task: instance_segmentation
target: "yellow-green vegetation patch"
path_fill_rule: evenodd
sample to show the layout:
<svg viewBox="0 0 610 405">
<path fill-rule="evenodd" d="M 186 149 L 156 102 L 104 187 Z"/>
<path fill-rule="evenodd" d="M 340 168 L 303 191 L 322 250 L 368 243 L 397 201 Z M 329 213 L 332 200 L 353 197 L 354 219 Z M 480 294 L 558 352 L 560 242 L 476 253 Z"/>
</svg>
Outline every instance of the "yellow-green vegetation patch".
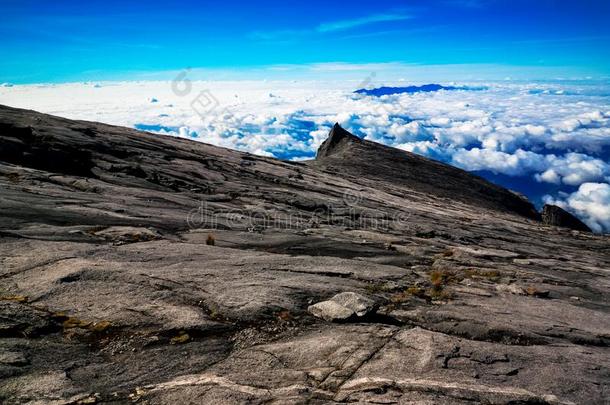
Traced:
<svg viewBox="0 0 610 405">
<path fill-rule="evenodd" d="M 88 328 L 91 324 L 91 322 L 79 319 L 79 318 L 74 317 L 70 317 L 63 322 L 63 329 L 80 328 Z"/>
<path fill-rule="evenodd" d="M 187 342 L 191 339 L 190 338 L 189 334 L 183 331 L 182 331 L 176 336 L 171 338 L 170 340 L 170 344 L 182 344 Z"/>
<path fill-rule="evenodd" d="M 106 330 L 112 326 L 111 322 L 106 320 L 101 320 L 103 321 L 96 322 L 91 325 L 90 325 L 89 329 L 95 332 L 102 332 Z"/>
<path fill-rule="evenodd" d="M 2 295 L 4 296 L 0 296 L 0 301 L 11 301 L 15 302 L 24 303 L 28 302 L 28 298 L 27 296 L 19 295 Z"/>
<path fill-rule="evenodd" d="M 393 304 L 408 302 L 409 297 L 415 297 L 429 301 L 447 300 L 452 298 L 453 296 L 446 288 L 448 284 L 458 282 L 464 278 L 454 271 L 442 270 L 435 270 L 430 273 L 429 278 L 429 288 L 414 286 L 408 288 L 404 291 L 393 295 L 390 299 Z"/>
<path fill-rule="evenodd" d="M 365 285 L 364 287 L 367 292 L 372 293 L 379 293 L 391 291 L 393 288 L 387 284 L 385 283 L 379 283 L 373 282 L 375 283 L 370 283 Z"/>
<path fill-rule="evenodd" d="M 471 278 L 475 279 L 478 278 L 487 279 L 495 282 L 500 280 L 501 276 L 500 272 L 496 270 L 485 270 L 469 269 L 465 269 L 464 274 L 465 278 Z"/>
</svg>

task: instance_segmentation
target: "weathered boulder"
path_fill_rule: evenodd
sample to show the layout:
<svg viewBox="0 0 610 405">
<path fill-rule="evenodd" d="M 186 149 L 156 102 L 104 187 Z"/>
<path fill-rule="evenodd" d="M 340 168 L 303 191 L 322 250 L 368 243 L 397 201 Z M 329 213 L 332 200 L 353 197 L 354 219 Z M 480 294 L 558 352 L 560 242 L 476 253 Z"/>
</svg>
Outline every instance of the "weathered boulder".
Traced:
<svg viewBox="0 0 610 405">
<path fill-rule="evenodd" d="M 329 300 L 325 301 L 309 306 L 308 311 L 313 315 L 328 321 L 338 322 L 356 319 L 364 317 L 375 312 L 377 308 L 375 301 L 360 294 L 352 292 L 345 292 L 336 295 Z"/>
<path fill-rule="evenodd" d="M 334 301 L 330 300 L 328 301 L 324 301 L 313 305 L 308 308 L 308 312 L 315 316 L 323 319 L 329 321 L 342 321 L 347 320 L 353 316 L 354 316 L 354 312 L 351 310 Z"/>
<path fill-rule="evenodd" d="M 573 215 L 560 207 L 548 204 L 543 207 L 542 214 L 542 220 L 544 224 L 568 228 L 575 230 L 586 232 L 592 232 L 590 228 L 585 224 Z"/>
</svg>

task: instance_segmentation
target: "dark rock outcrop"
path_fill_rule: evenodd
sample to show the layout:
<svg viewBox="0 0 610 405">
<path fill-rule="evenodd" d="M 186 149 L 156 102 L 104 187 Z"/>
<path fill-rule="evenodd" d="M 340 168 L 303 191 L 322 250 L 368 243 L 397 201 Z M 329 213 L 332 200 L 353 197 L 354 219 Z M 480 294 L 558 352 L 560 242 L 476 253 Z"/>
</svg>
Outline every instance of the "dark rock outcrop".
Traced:
<svg viewBox="0 0 610 405">
<path fill-rule="evenodd" d="M 331 155 L 346 148 L 349 148 L 349 145 L 353 143 L 361 143 L 361 139 L 342 128 L 337 122 L 331 130 L 327 139 L 319 147 L 316 155 L 316 159 L 320 159 Z"/>
<path fill-rule="evenodd" d="M 393 185 L 405 186 L 413 190 L 449 200 L 453 200 L 506 212 L 513 212 L 531 219 L 539 220 L 539 215 L 534 206 L 526 198 L 461 169 L 412 153 L 373 142 L 360 139 L 342 128 L 339 124 L 335 124 L 331 131 L 327 140 L 320 146 L 313 166 L 355 177 L 365 178 L 377 182 L 381 181 Z"/>
<path fill-rule="evenodd" d="M 57 173 L 70 174 L 81 176 L 92 176 L 91 169 L 93 165 L 90 152 L 66 145 L 56 146 L 49 137 L 46 137 L 44 133 L 39 133 L 30 126 L 21 126 L 10 124 L 0 123 L 0 161 L 8 162 L 23 166 Z"/>
<path fill-rule="evenodd" d="M 572 214 L 555 205 L 546 204 L 543 208 L 541 216 L 544 224 L 549 225 L 562 227 L 585 232 L 592 232 L 590 228 Z"/>
</svg>

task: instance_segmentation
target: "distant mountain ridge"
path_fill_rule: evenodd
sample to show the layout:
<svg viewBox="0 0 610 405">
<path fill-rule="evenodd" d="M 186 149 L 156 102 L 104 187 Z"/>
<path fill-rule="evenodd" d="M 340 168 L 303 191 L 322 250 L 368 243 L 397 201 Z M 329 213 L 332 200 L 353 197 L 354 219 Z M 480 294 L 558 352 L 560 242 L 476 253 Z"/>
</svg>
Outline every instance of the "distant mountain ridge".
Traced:
<svg viewBox="0 0 610 405">
<path fill-rule="evenodd" d="M 410 94 L 422 92 L 434 92 L 443 90 L 448 91 L 462 90 L 479 91 L 487 89 L 485 86 L 476 87 L 468 86 L 445 86 L 438 84 L 426 84 L 419 86 L 414 85 L 403 87 L 383 87 L 368 89 L 365 88 L 356 90 L 355 93 L 376 96 L 380 96 L 406 93 Z"/>
</svg>

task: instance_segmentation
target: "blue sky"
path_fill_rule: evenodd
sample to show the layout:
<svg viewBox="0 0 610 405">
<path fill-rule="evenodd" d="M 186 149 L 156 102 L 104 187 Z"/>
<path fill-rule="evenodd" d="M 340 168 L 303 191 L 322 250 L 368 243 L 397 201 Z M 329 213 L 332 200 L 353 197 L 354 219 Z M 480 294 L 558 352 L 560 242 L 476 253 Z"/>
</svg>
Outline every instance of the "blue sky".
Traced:
<svg viewBox="0 0 610 405">
<path fill-rule="evenodd" d="M 232 72 L 238 75 L 257 70 L 270 74 L 286 71 L 300 72 L 297 67 L 340 62 L 346 64 L 392 63 L 421 66 L 436 65 L 461 66 L 464 71 L 479 69 L 483 66 L 504 66 L 499 76 L 513 70 L 537 79 L 546 78 L 546 71 L 567 77 L 610 77 L 610 3 L 606 0 L 553 1 L 549 0 L 499 0 L 373 1 L 331 2 L 314 0 L 306 2 L 274 1 L 176 1 L 118 2 L 113 0 L 84 2 L 3 0 L 0 4 L 0 82 L 24 83 L 143 78 L 157 73 L 190 67 Z"/>
</svg>

